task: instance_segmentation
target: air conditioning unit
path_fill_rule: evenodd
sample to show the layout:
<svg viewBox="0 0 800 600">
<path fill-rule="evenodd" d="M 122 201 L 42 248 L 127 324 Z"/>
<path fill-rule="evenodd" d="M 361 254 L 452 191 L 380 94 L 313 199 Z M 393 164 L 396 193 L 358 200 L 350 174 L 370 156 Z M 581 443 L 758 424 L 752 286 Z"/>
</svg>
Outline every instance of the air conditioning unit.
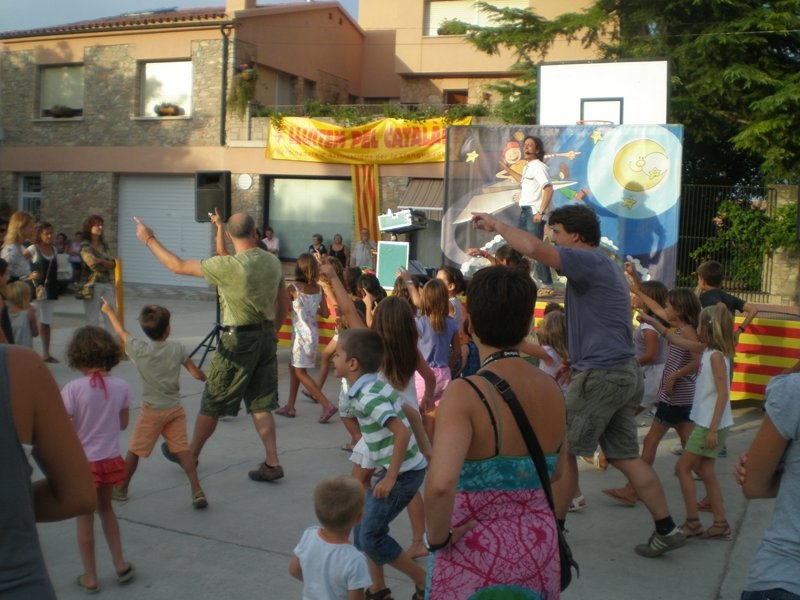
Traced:
<svg viewBox="0 0 800 600">
<path fill-rule="evenodd" d="M 380 231 L 399 233 L 404 233 L 416 230 L 425 229 L 427 226 L 427 218 L 424 212 L 418 211 L 413 211 L 409 209 L 405 209 L 394 213 L 390 209 L 386 214 L 378 216 L 379 226 Z"/>
</svg>

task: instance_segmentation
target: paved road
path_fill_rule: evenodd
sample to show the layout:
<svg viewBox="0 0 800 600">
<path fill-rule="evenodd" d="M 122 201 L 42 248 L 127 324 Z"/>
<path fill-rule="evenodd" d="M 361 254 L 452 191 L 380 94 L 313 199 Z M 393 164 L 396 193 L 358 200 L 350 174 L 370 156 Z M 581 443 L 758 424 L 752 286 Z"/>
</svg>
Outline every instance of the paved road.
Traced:
<svg viewBox="0 0 800 600">
<path fill-rule="evenodd" d="M 211 506 L 202 512 L 191 509 L 189 487 L 181 469 L 163 459 L 158 451 L 141 462 L 126 503 L 116 505 L 126 558 L 136 564 L 137 576 L 128 586 L 118 587 L 98 523 L 96 530 L 100 584 L 104 597 L 163 600 L 235 598 L 283 599 L 300 598 L 302 586 L 287 574 L 290 555 L 304 528 L 314 522 L 311 492 L 316 482 L 329 475 L 349 472 L 348 456 L 338 448 L 348 439 L 338 419 L 326 425 L 317 424 L 318 407 L 300 398 L 296 420 L 278 418 L 278 443 L 287 477 L 274 484 L 250 482 L 246 473 L 261 461 L 264 451 L 246 414 L 223 420 L 202 454 L 199 473 Z M 646 540 L 653 526 L 645 507 L 625 508 L 602 495 L 601 488 L 623 485 L 623 477 L 612 469 L 604 473 L 582 464 L 581 485 L 589 507 L 568 519 L 568 537 L 581 568 L 581 576 L 562 597 L 566 599 L 737 599 L 755 547 L 772 512 L 772 501 L 745 501 L 732 475 L 734 458 L 719 460 L 718 472 L 735 538 L 731 541 L 690 540 L 685 548 L 657 559 L 645 559 L 633 553 L 633 546 Z M 139 289 L 126 296 L 126 324 L 138 336 L 137 314 L 143 304 L 158 302 L 172 310 L 173 337 L 192 350 L 213 326 L 214 304 L 205 293 L 199 301 L 175 290 Z M 72 583 L 81 570 L 73 521 L 40 525 L 40 533 L 49 569 L 59 597 L 66 600 L 84 597 Z M 82 325 L 82 306 L 69 296 L 58 300 L 53 338 L 54 355 L 63 359 L 63 349 L 74 329 Z M 760 405 L 735 405 L 736 428 L 727 441 L 731 458 L 747 448 L 761 419 Z M 672 474 L 675 457 L 668 452 L 677 439 L 669 435 L 662 443 L 656 466 L 663 479 L 676 522 L 685 517 L 678 482 Z M 192 424 L 199 404 L 202 385 L 185 373 L 181 382 L 185 406 Z M 410 598 L 413 588 L 401 576 L 389 570 L 389 582 L 397 598 Z M 288 396 L 288 348 L 280 349 L 281 398 Z M 138 395 L 139 386 L 134 367 L 125 361 L 113 373 L 128 380 Z M 76 376 L 63 362 L 51 368 L 60 386 Z M 407 519 L 399 518 L 394 531 L 401 543 L 411 542 Z M 336 383 L 331 378 L 324 389 L 335 398 Z M 131 431 L 125 431 L 120 442 L 124 448 Z M 707 526 L 712 516 L 701 515 Z M 139 411 L 132 410 L 131 424 Z"/>
</svg>

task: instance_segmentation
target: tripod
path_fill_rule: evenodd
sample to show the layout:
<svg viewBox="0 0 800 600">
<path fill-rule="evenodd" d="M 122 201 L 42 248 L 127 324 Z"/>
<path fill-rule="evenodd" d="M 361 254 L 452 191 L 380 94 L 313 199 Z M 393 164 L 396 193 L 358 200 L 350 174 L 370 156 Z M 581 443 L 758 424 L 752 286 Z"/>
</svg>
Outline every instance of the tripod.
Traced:
<svg viewBox="0 0 800 600">
<path fill-rule="evenodd" d="M 209 352 L 214 351 L 220 343 L 220 333 L 224 330 L 220 323 L 221 317 L 219 293 L 217 290 L 215 303 L 216 305 L 216 316 L 214 325 L 209 333 L 203 339 L 193 351 L 189 355 L 190 359 L 203 347 L 204 351 L 200 360 L 197 367 L 202 367 L 202 366 Z"/>
</svg>

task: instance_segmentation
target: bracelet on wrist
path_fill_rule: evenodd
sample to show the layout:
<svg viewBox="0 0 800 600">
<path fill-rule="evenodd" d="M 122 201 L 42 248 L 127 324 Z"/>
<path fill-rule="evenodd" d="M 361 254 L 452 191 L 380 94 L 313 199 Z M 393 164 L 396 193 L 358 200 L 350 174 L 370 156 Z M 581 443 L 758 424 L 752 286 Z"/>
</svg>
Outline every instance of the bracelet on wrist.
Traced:
<svg viewBox="0 0 800 600">
<path fill-rule="evenodd" d="M 737 330 L 739 333 L 743 333 L 746 329 L 747 328 L 743 325 L 740 325 L 737 329 Z"/>
<path fill-rule="evenodd" d="M 434 544 L 430 543 L 428 539 L 427 532 L 423 533 L 423 543 L 426 549 L 430 552 L 434 552 L 443 548 L 451 544 L 453 535 L 453 530 L 449 528 L 447 539 L 443 542 L 438 544 Z"/>
</svg>

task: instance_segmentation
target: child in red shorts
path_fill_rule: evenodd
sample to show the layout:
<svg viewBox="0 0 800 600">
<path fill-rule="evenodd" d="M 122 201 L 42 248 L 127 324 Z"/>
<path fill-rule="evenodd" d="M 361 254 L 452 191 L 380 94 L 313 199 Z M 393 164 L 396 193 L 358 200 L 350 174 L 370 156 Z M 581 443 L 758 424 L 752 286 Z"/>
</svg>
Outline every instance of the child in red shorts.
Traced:
<svg viewBox="0 0 800 600">
<path fill-rule="evenodd" d="M 126 583 L 133 578 L 133 565 L 124 560 L 122 552 L 119 525 L 111 503 L 112 489 L 124 479 L 124 463 L 119 451 L 119 432 L 127 427 L 132 394 L 128 384 L 121 378 L 110 376 L 109 371 L 120 362 L 121 349 L 109 333 L 97 326 L 86 326 L 77 330 L 67 348 L 68 366 L 81 372 L 83 376 L 66 384 L 61 391 L 63 401 L 91 467 L 97 491 L 97 509 L 105 537 L 111 553 L 118 583 Z M 86 593 L 95 593 L 99 590 L 96 568 L 94 541 L 94 514 L 77 516 L 77 537 L 84 573 L 75 580 L 76 586 Z"/>
</svg>

